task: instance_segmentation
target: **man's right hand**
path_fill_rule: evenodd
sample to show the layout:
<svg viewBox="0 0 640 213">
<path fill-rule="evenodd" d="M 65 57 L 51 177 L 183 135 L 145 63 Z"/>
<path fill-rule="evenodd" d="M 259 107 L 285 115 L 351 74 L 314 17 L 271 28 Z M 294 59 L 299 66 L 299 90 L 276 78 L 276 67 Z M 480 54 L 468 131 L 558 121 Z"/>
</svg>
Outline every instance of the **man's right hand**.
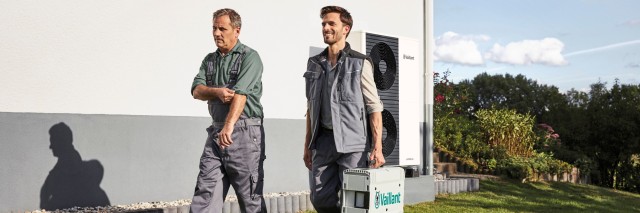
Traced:
<svg viewBox="0 0 640 213">
<path fill-rule="evenodd" d="M 311 171 L 312 167 L 312 157 L 311 150 L 309 150 L 306 146 L 304 149 L 303 159 L 306 167 Z"/>
<path fill-rule="evenodd" d="M 235 94 L 235 91 L 228 88 L 220 88 L 221 90 L 218 94 L 218 98 L 224 103 L 229 103 L 232 101 Z"/>
</svg>

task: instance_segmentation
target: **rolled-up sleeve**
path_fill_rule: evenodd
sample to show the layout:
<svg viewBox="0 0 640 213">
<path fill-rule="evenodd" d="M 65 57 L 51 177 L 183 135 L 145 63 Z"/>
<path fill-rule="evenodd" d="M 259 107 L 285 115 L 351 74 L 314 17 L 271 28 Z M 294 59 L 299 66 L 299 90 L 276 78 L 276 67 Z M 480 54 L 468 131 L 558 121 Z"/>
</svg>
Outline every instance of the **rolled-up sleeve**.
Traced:
<svg viewBox="0 0 640 213">
<path fill-rule="evenodd" d="M 207 67 L 206 62 L 211 55 L 212 54 L 208 54 L 203 60 L 200 67 L 198 74 L 195 76 L 191 86 L 191 93 L 193 96 L 193 91 L 197 85 L 206 85 L 206 78 L 205 74 L 206 70 Z"/>
<path fill-rule="evenodd" d="M 365 106 L 368 114 L 375 112 L 379 112 L 383 111 L 383 105 L 378 95 L 377 90 L 374 79 L 373 70 L 372 65 L 369 60 L 364 60 L 364 62 L 361 77 L 361 87 L 363 95 L 364 101 Z"/>
<path fill-rule="evenodd" d="M 246 95 L 253 94 L 257 92 L 261 92 L 260 88 L 262 83 L 261 79 L 263 71 L 263 65 L 260 58 L 258 53 L 256 51 L 252 51 L 246 55 L 242 62 L 241 69 L 238 73 L 238 77 L 237 82 L 233 88 L 236 94 Z"/>
</svg>

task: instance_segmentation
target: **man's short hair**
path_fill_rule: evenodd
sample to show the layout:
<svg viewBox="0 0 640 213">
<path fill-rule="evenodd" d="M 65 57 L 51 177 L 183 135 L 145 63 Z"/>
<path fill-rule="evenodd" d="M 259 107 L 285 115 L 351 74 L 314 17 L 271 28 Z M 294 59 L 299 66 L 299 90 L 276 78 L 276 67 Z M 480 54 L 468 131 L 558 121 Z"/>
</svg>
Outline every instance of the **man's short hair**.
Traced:
<svg viewBox="0 0 640 213">
<path fill-rule="evenodd" d="M 351 15 L 346 9 L 339 6 L 326 6 L 321 9 L 320 14 L 320 18 L 324 18 L 325 15 L 332 12 L 339 13 L 341 22 L 348 26 L 349 26 L 350 29 L 348 35 L 347 33 L 347 38 L 351 31 L 353 23 L 353 19 L 352 19 Z"/>
<path fill-rule="evenodd" d="M 223 8 L 225 9 L 220 9 L 214 12 L 213 14 L 213 18 L 214 20 L 217 18 L 227 15 L 229 16 L 231 22 L 231 26 L 235 28 L 241 28 L 242 23 L 240 15 L 234 10 L 229 8 Z"/>
</svg>

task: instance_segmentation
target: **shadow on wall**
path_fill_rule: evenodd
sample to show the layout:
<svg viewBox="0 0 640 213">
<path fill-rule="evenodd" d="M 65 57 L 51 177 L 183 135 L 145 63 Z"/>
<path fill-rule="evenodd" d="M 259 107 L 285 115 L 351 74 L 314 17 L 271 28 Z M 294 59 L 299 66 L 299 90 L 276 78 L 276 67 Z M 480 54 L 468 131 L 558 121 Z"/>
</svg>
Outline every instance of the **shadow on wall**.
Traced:
<svg viewBox="0 0 640 213">
<path fill-rule="evenodd" d="M 41 189 L 40 198 L 40 208 L 48 210 L 62 209 L 76 206 L 82 207 L 108 206 L 110 202 L 105 191 L 99 187 L 104 174 L 104 168 L 98 160 L 83 161 L 79 153 L 74 147 L 72 143 L 73 141 L 72 132 L 69 126 L 62 122 L 54 125 L 49 129 L 50 139 L 50 148 L 54 156 L 58 158 L 57 163 L 49 173 Z"/>
</svg>

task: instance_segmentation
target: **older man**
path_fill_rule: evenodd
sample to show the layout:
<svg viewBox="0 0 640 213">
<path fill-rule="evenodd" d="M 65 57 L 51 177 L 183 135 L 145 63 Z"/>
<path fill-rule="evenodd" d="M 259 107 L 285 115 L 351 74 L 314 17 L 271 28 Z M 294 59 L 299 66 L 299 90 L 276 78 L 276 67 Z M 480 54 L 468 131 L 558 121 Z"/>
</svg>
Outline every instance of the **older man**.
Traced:
<svg viewBox="0 0 640 213">
<path fill-rule="evenodd" d="M 241 43 L 238 39 L 241 29 L 241 19 L 238 13 L 231 9 L 220 9 L 213 14 L 213 36 L 218 49 L 214 52 L 207 55 L 203 61 L 199 72 L 192 83 L 191 92 L 194 98 L 208 102 L 208 109 L 213 121 L 211 126 L 207 129 L 208 135 L 200 162 L 200 170 L 194 195 L 191 206 L 191 212 L 222 212 L 223 203 L 230 185 L 234 188 L 242 212 L 266 212 L 266 207 L 262 195 L 264 173 L 263 169 L 264 153 L 264 129 L 262 125 L 263 112 L 260 100 L 262 93 L 262 77 L 263 67 L 260 57 L 256 51 Z"/>
</svg>

